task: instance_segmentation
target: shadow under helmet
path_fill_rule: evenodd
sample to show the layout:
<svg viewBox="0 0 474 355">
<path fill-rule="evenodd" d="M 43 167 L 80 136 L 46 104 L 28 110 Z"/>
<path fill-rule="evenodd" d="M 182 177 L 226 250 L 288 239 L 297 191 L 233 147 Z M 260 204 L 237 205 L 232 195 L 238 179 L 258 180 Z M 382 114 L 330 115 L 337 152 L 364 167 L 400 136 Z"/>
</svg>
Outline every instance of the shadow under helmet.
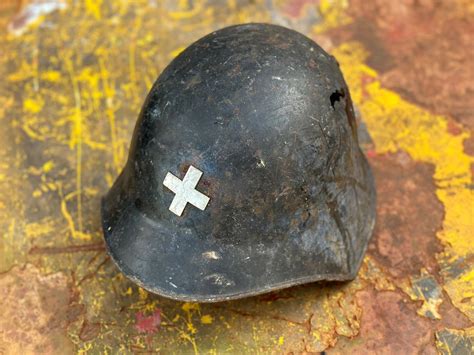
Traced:
<svg viewBox="0 0 474 355">
<path fill-rule="evenodd" d="M 269 24 L 247 24 L 225 28 L 207 35 L 191 45 L 172 61 L 155 82 L 143 106 L 136 125 L 126 166 L 104 199 L 102 205 L 103 228 L 108 252 L 121 271 L 132 280 L 151 292 L 178 300 L 209 302 L 240 298 L 319 280 L 349 280 L 354 278 L 359 268 L 374 226 L 375 214 L 375 189 L 369 166 L 359 147 L 355 117 L 348 89 L 335 59 L 310 39 L 292 30 Z"/>
</svg>

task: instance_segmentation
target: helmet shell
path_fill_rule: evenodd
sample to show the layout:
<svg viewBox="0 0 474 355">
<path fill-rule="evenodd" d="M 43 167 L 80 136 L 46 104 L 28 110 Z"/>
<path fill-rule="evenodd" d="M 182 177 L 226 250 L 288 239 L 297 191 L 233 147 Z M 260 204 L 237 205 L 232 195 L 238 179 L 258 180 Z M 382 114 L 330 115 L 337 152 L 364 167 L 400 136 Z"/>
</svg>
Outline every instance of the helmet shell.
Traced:
<svg viewBox="0 0 474 355">
<path fill-rule="evenodd" d="M 375 190 L 370 168 L 359 147 L 354 112 L 348 89 L 335 59 L 307 37 L 292 30 L 269 24 L 248 24 L 229 27 L 209 34 L 191 45 L 172 61 L 155 82 L 143 106 L 136 125 L 126 166 L 104 199 L 102 205 L 103 228 L 108 252 L 124 274 L 149 291 L 174 299 L 207 302 L 238 298 L 318 280 L 350 280 L 356 276 L 373 229 L 375 217 Z M 170 207 L 176 194 L 164 182 L 172 174 L 178 186 L 191 168 L 203 173 L 197 185 L 187 187 L 210 199 L 203 210 L 188 202 L 181 215 L 171 212 Z"/>
</svg>

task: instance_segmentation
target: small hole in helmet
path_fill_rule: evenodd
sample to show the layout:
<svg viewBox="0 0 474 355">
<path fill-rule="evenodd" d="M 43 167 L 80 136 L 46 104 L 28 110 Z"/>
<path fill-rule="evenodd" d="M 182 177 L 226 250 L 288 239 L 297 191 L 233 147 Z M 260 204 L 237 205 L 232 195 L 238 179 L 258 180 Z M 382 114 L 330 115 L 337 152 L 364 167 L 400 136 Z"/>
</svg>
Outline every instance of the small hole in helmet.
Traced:
<svg viewBox="0 0 474 355">
<path fill-rule="evenodd" d="M 333 92 L 330 96 L 330 100 L 332 108 L 335 109 L 335 106 L 334 106 L 336 102 L 340 101 L 340 99 L 345 97 L 345 93 L 344 90 L 340 89 L 342 90 L 337 90 Z"/>
<path fill-rule="evenodd" d="M 142 200 L 139 198 L 137 198 L 134 202 L 136 208 L 139 209 L 142 207 Z"/>
</svg>

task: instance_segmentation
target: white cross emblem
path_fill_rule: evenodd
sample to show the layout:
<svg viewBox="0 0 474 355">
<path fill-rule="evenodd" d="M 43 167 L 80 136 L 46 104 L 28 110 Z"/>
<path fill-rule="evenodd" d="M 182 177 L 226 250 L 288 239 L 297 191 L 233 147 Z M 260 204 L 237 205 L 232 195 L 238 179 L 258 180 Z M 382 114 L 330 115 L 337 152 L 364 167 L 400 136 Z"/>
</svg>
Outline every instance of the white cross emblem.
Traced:
<svg viewBox="0 0 474 355">
<path fill-rule="evenodd" d="M 181 216 L 187 204 L 190 203 L 201 210 L 205 209 L 210 199 L 209 197 L 200 192 L 195 189 L 203 173 L 203 172 L 191 165 L 186 173 L 185 177 L 181 180 L 169 172 L 167 174 L 162 184 L 176 194 L 169 208 L 169 210 L 179 216 Z"/>
</svg>

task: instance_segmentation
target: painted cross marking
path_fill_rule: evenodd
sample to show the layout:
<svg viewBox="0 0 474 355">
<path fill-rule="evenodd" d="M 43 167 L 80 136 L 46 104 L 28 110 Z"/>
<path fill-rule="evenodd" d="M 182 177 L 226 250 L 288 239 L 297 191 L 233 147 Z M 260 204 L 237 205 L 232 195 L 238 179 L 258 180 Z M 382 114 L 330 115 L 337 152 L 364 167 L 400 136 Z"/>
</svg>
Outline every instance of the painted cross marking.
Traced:
<svg viewBox="0 0 474 355">
<path fill-rule="evenodd" d="M 190 203 L 201 210 L 205 210 L 210 198 L 202 193 L 195 189 L 203 173 L 203 172 L 191 165 L 186 173 L 185 177 L 181 180 L 169 172 L 167 174 L 162 184 L 176 194 L 175 195 L 169 209 L 169 210 L 179 216 L 181 216 L 187 204 Z"/>
</svg>

